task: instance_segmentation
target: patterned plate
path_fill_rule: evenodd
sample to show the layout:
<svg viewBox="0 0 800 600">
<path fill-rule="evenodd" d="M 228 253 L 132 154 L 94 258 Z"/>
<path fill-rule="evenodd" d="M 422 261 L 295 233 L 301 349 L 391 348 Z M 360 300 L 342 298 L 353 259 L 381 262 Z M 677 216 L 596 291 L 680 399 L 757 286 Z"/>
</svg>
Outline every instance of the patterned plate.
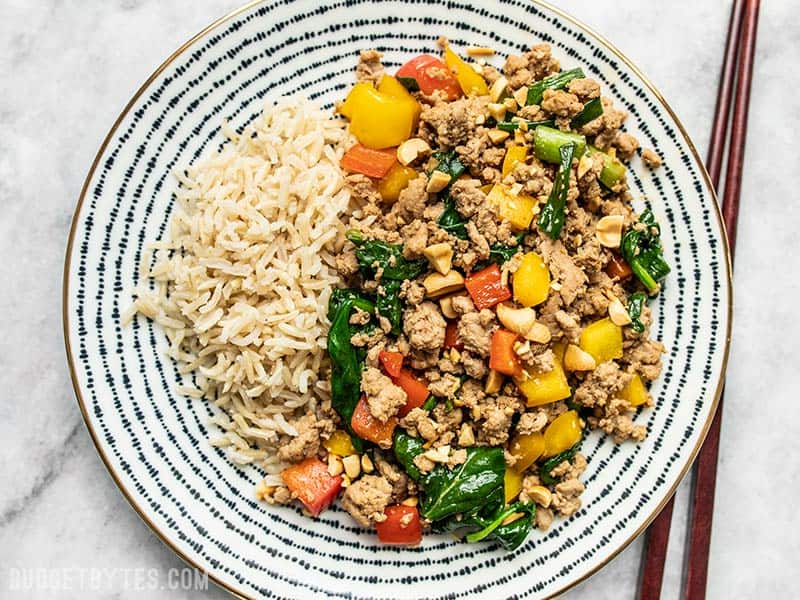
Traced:
<svg viewBox="0 0 800 600">
<path fill-rule="evenodd" d="M 64 328 L 75 392 L 97 449 L 124 495 L 155 532 L 186 561 L 208 571 L 215 582 L 242 597 L 316 597 L 544 597 L 565 589 L 604 565 L 642 531 L 671 494 L 693 458 L 707 430 L 717 400 L 729 343 L 731 295 L 727 247 L 714 195 L 694 146 L 660 95 L 616 49 L 581 24 L 544 3 L 519 0 L 448 1 L 404 0 L 327 0 L 313 3 L 284 0 L 252 4 L 214 23 L 172 55 L 138 91 L 110 131 L 88 175 L 74 217 L 65 267 Z M 163 234 L 171 212 L 172 169 L 192 161 L 221 142 L 220 123 L 226 116 L 237 128 L 256 116 L 265 98 L 300 91 L 330 105 L 351 85 L 358 49 L 378 47 L 394 67 L 416 53 L 433 51 L 439 35 L 448 36 L 455 46 L 488 45 L 504 53 L 519 52 L 536 42 L 549 42 L 564 68 L 582 66 L 631 116 L 625 128 L 664 157 L 665 166 L 652 172 L 637 164 L 630 172 L 635 197 L 649 200 L 663 227 L 667 258 L 674 269 L 654 307 L 654 336 L 666 343 L 664 373 L 653 389 L 658 408 L 641 412 L 636 422 L 648 424 L 650 434 L 644 443 L 617 446 L 597 433 L 587 437 L 582 449 L 589 459 L 583 508 L 570 519 L 556 521 L 547 535 L 535 531 L 518 551 L 509 554 L 490 544 L 467 544 L 431 535 L 416 549 L 379 546 L 373 533 L 360 529 L 337 507 L 314 522 L 295 508 L 273 508 L 253 500 L 257 470 L 236 468 L 207 443 L 209 407 L 176 394 L 177 370 L 165 355 L 166 337 L 144 318 L 121 328 L 120 313 L 128 307 L 142 247 Z"/>
</svg>

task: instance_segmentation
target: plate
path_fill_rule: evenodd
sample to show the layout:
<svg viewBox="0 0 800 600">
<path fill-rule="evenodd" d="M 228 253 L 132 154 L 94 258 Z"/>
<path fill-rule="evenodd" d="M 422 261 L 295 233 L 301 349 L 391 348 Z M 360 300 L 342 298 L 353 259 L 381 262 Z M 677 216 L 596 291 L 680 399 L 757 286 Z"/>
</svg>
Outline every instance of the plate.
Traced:
<svg viewBox="0 0 800 600">
<path fill-rule="evenodd" d="M 134 96 L 106 137 L 87 177 L 74 215 L 65 265 L 63 323 L 75 393 L 96 447 L 120 490 L 157 535 L 188 563 L 206 571 L 216 583 L 239 596 L 412 598 L 417 597 L 546 597 L 562 591 L 600 568 L 642 532 L 673 492 L 702 443 L 718 399 L 727 355 L 731 315 L 730 267 L 726 241 L 713 190 L 693 144 L 665 101 L 639 71 L 610 44 L 571 17 L 544 3 L 521 0 L 444 3 L 420 0 L 296 2 L 287 0 L 250 4 L 210 25 L 163 63 Z M 664 157 L 665 166 L 652 172 L 638 165 L 629 172 L 637 210 L 647 198 L 664 230 L 665 255 L 674 269 L 655 303 L 653 335 L 667 345 L 663 374 L 652 390 L 658 406 L 636 417 L 650 432 L 644 443 L 618 445 L 594 432 L 581 447 L 589 461 L 582 509 L 571 518 L 557 520 L 547 533 L 534 532 L 520 549 L 510 554 L 491 544 L 465 544 L 444 536 L 428 536 L 419 548 L 408 549 L 379 545 L 373 533 L 360 528 L 337 506 L 313 522 L 294 507 L 272 507 L 256 501 L 252 492 L 260 473 L 235 467 L 208 443 L 210 407 L 175 393 L 181 375 L 165 355 L 166 337 L 143 317 L 122 328 L 119 315 L 128 307 L 143 247 L 164 234 L 172 210 L 173 171 L 219 145 L 223 117 L 239 128 L 258 114 L 265 99 L 299 91 L 330 106 L 351 86 L 358 50 L 375 46 L 386 54 L 386 63 L 394 67 L 417 53 L 434 51 L 440 35 L 446 35 L 456 48 L 483 44 L 504 53 L 519 52 L 534 43 L 550 42 L 564 69 L 580 65 L 631 115 L 625 128 Z"/>
</svg>

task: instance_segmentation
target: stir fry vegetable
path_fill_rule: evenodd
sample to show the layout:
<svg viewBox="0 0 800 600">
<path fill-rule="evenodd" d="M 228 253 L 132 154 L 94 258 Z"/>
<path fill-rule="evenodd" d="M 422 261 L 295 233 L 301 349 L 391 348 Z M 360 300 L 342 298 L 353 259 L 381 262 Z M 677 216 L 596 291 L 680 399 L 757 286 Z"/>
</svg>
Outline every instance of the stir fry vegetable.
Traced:
<svg viewBox="0 0 800 600">
<path fill-rule="evenodd" d="M 423 259 L 408 261 L 403 256 L 401 244 L 390 244 L 377 240 L 366 240 L 361 232 L 354 230 L 349 230 L 346 237 L 357 246 L 356 253 L 360 268 L 365 275 L 371 278 L 375 276 L 376 269 L 382 269 L 382 280 L 389 280 L 402 281 L 408 279 L 414 279 L 426 271 L 428 263 Z"/>
<path fill-rule="evenodd" d="M 631 327 L 638 333 L 644 332 L 645 327 L 641 321 L 641 313 L 647 299 L 646 295 L 640 292 L 636 292 L 629 297 L 627 310 L 631 320 Z"/>
<path fill-rule="evenodd" d="M 395 150 L 375 150 L 364 146 L 360 144 L 356 144 L 347 151 L 343 156 L 341 160 L 341 166 L 345 169 L 351 172 L 364 174 L 370 177 L 381 178 L 387 175 L 397 161 Z"/>
<path fill-rule="evenodd" d="M 571 126 L 575 129 L 579 129 L 588 123 L 599 117 L 603 114 L 603 108 L 601 99 L 599 97 L 590 100 L 585 104 L 582 111 L 572 119 Z"/>
<path fill-rule="evenodd" d="M 458 513 L 468 513 L 485 505 L 488 498 L 497 497 L 498 492 L 502 494 L 505 463 L 502 448 L 486 447 L 468 448 L 465 462 L 451 470 L 441 465 L 437 466 L 420 481 L 426 495 L 421 505 L 421 515 L 433 522 Z"/>
<path fill-rule="evenodd" d="M 580 158 L 584 153 L 586 149 L 586 141 L 584 136 L 572 133 L 562 131 L 549 127 L 541 126 L 536 128 L 534 138 L 534 153 L 536 157 L 543 161 L 563 165 L 564 161 L 561 148 L 570 144 L 574 145 L 573 153 L 573 157 Z"/>
<path fill-rule="evenodd" d="M 385 83 L 382 89 L 376 89 L 372 83 L 364 82 L 355 85 L 338 111 L 350 120 L 350 130 L 363 146 L 373 149 L 380 149 L 393 147 L 408 139 L 416 126 L 421 107 L 401 84 L 392 78 L 384 77 Z"/>
<path fill-rule="evenodd" d="M 356 307 L 371 314 L 374 309 L 374 304 L 353 290 L 335 290 L 331 297 L 328 310 L 331 326 L 328 335 L 328 352 L 331 358 L 331 403 L 333 408 L 341 418 L 347 429 L 352 435 L 351 420 L 360 396 L 360 383 L 364 357 L 350 342 L 354 331 L 349 322 L 351 314 Z"/>
<path fill-rule="evenodd" d="M 287 487 L 304 505 L 313 516 L 317 516 L 331 504 L 340 491 L 343 479 L 339 476 L 333 476 L 328 472 L 327 465 L 317 458 L 308 458 L 303 461 L 287 468 L 282 473 L 282 478 Z"/>
<path fill-rule="evenodd" d="M 526 101 L 527 105 L 541 104 L 545 90 L 556 90 L 563 89 L 571 80 L 585 78 L 584 72 L 579 68 L 575 68 L 541 80 L 529 86 Z"/>
<path fill-rule="evenodd" d="M 542 482 L 547 485 L 553 485 L 556 481 L 552 474 L 552 470 L 565 461 L 571 461 L 579 449 L 580 441 L 572 447 L 550 458 L 542 464 L 539 473 L 540 478 Z"/>
<path fill-rule="evenodd" d="M 460 86 L 465 95 L 475 95 L 479 96 L 488 94 L 489 90 L 485 80 L 467 63 L 451 50 L 450 45 L 446 45 L 444 51 L 444 59 L 447 66 L 453 71 Z"/>
<path fill-rule="evenodd" d="M 660 238 L 660 226 L 656 221 L 652 212 L 648 209 L 640 215 L 639 220 L 640 226 L 629 229 L 623 236 L 621 246 L 622 254 L 634 274 L 645 287 L 649 294 L 654 294 L 660 290 L 659 282 L 670 272 L 670 268 L 663 257 L 663 250 Z"/>
<path fill-rule="evenodd" d="M 576 148 L 575 143 L 569 143 L 560 147 L 561 164 L 551 191 L 538 219 L 537 224 L 540 230 L 548 235 L 553 239 L 557 239 L 560 235 L 564 224 L 565 216 L 565 208 L 568 191 L 571 168 L 571 164 Z"/>
<path fill-rule="evenodd" d="M 410 92 L 419 91 L 429 96 L 437 92 L 441 92 L 446 100 L 451 101 L 461 96 L 462 92 L 457 80 L 452 75 L 443 61 L 431 55 L 423 54 L 405 63 L 397 72 L 397 78 Z"/>
<path fill-rule="evenodd" d="M 469 542 L 492 540 L 510 550 L 519 547 L 533 527 L 547 528 L 555 513 L 567 516 L 579 509 L 579 485 L 558 485 L 577 478 L 586 460 L 574 460 L 586 428 L 612 422 L 613 436 L 642 440 L 644 428 L 627 420 L 640 405 L 653 404 L 647 389 L 654 369 L 636 358 L 638 343 L 647 343 L 646 336 L 622 335 L 625 324 L 645 335 L 645 293 L 635 291 L 640 281 L 651 294 L 669 270 L 663 259 L 659 227 L 648 210 L 626 231 L 630 204 L 625 165 L 634 151 L 614 137 L 622 112 L 596 93 L 598 83 L 587 80 L 580 68 L 557 73 L 557 63 L 536 51 L 508 63 L 502 73 L 465 61 L 444 43 L 443 59 L 421 54 L 404 64 L 394 77 L 386 75 L 377 51 L 363 52 L 358 73 L 365 80 L 353 87 L 341 108 L 359 142 L 341 158 L 344 169 L 372 178 L 373 188 L 361 178 L 351 186 L 366 208 L 351 219 L 361 230 L 349 230 L 338 269 L 352 289 L 335 290 L 329 302 L 332 407 L 342 419 L 341 429 L 324 442 L 331 473 L 343 473 L 344 507 L 363 525 L 374 525 L 380 541 L 393 544 L 419 544 L 424 530 L 459 532 Z M 535 60 L 551 75 L 532 82 L 515 75 Z M 598 301 L 610 293 L 607 274 L 612 280 L 614 294 L 628 303 Z M 400 484 L 388 474 L 383 461 L 407 476 Z M 573 469 L 555 469 L 566 461 L 575 463 Z M 581 178 L 571 182 L 573 167 Z"/>
</svg>

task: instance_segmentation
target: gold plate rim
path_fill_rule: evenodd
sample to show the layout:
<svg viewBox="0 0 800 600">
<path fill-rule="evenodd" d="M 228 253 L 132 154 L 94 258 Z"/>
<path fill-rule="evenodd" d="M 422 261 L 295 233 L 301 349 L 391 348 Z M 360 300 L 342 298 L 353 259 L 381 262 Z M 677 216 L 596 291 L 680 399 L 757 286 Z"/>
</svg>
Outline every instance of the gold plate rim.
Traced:
<svg viewBox="0 0 800 600">
<path fill-rule="evenodd" d="M 92 439 L 94 446 L 116 486 L 140 518 L 162 542 L 189 566 L 204 573 L 218 586 L 238 598 L 248 600 L 248 596 L 198 564 L 194 559 L 177 547 L 166 533 L 162 532 L 137 502 L 118 476 L 102 446 L 98 435 L 93 426 L 81 391 L 73 358 L 69 329 L 68 306 L 71 258 L 78 221 L 88 188 L 101 158 L 121 123 L 134 105 L 154 80 L 181 54 L 198 40 L 221 25 L 267 0 L 253 0 L 215 20 L 180 46 L 151 74 L 132 96 L 114 122 L 99 148 L 84 181 L 71 221 L 62 276 L 62 325 L 65 347 L 72 385 L 85 425 Z M 727 325 L 721 370 L 709 416 L 703 426 L 697 443 L 674 483 L 656 508 L 633 534 L 621 544 L 600 564 L 547 597 L 554 598 L 586 580 L 606 566 L 644 532 L 667 504 L 688 472 L 705 440 L 718 407 L 723 388 L 729 355 L 733 314 L 732 266 L 727 232 L 721 214 L 716 193 L 702 159 L 684 126 L 662 94 L 633 62 L 605 37 L 583 22 L 545 0 L 530 0 L 587 33 L 614 54 L 636 75 L 670 115 L 688 146 L 712 199 L 714 214 L 723 237 L 723 249 L 725 258 L 728 305 Z"/>
</svg>

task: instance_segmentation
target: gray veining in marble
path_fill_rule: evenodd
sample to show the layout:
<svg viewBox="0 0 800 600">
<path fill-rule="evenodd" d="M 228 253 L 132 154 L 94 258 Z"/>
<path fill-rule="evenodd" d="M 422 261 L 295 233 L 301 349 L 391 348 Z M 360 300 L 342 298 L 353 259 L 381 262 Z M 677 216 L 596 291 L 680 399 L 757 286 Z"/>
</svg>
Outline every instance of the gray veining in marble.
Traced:
<svg viewBox="0 0 800 600">
<path fill-rule="evenodd" d="M 60 593 L 8 592 L 10 569 L 43 567 L 152 568 L 163 572 L 183 565 L 134 514 L 107 474 L 85 430 L 70 386 L 62 342 L 60 308 L 62 262 L 71 215 L 84 177 L 101 140 L 124 104 L 153 68 L 185 40 L 209 22 L 237 6 L 236 0 L 4 0 L 0 5 L 0 221 L 0 279 L 4 284 L 0 312 L 9 316 L 0 336 L 0 439 L 4 440 L 0 469 L 0 597 L 129 598 L 143 595 L 122 584 L 102 591 L 68 591 Z M 800 419 L 794 358 L 800 326 L 794 314 L 800 283 L 798 219 L 796 137 L 800 128 L 800 30 L 795 1 L 765 0 L 762 11 L 739 233 L 734 332 L 728 380 L 708 593 L 710 598 L 788 598 L 800 596 L 800 522 L 796 504 L 800 485 L 800 443 L 794 426 Z M 706 149 L 730 4 L 729 0 L 653 2 L 559 0 L 558 4 L 609 37 L 644 70 L 669 100 L 703 153 Z M 571 598 L 634 598 L 642 544 L 639 539 L 600 572 L 567 595 Z M 678 494 L 663 597 L 678 598 L 689 486 L 685 481 Z M 152 599 L 188 597 L 191 591 L 147 591 Z M 200 597 L 223 598 L 226 594 L 213 586 Z"/>
</svg>

